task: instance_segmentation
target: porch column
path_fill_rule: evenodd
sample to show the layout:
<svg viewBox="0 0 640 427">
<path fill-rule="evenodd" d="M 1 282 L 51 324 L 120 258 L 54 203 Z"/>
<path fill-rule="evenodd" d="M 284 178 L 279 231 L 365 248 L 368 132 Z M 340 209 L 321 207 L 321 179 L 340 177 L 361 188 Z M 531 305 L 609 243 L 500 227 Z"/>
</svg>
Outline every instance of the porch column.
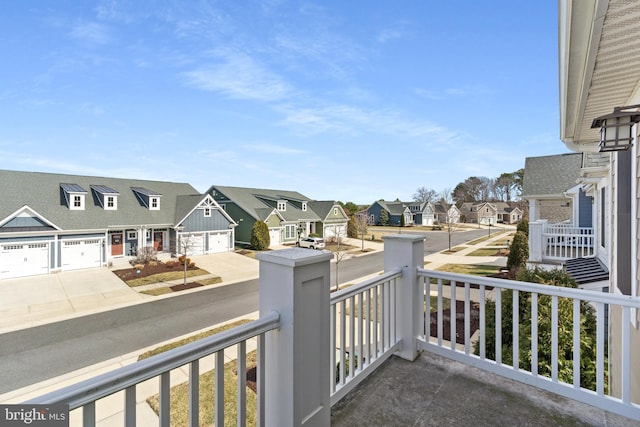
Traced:
<svg viewBox="0 0 640 427">
<path fill-rule="evenodd" d="M 529 232 L 528 236 L 529 248 L 529 262 L 542 262 L 543 258 L 543 235 L 544 226 L 547 221 L 545 220 L 537 220 L 529 223 Z"/>
<path fill-rule="evenodd" d="M 418 356 L 417 337 L 420 333 L 420 317 L 422 317 L 424 296 L 420 295 L 418 283 L 417 268 L 424 266 L 424 245 L 425 237 L 421 236 L 401 234 L 383 236 L 384 246 L 384 272 L 397 268 L 401 268 L 403 273 L 396 288 L 396 321 L 397 333 L 402 339 L 402 345 L 399 356 L 407 360 L 414 361 Z"/>
<path fill-rule="evenodd" d="M 331 253 L 298 248 L 259 253 L 259 300 L 260 316 L 276 311 L 280 314 L 280 329 L 266 335 L 265 354 L 265 425 L 277 427 L 312 426 L 324 427 L 330 425 L 330 357 L 329 322 L 330 260 L 334 257 Z"/>
</svg>

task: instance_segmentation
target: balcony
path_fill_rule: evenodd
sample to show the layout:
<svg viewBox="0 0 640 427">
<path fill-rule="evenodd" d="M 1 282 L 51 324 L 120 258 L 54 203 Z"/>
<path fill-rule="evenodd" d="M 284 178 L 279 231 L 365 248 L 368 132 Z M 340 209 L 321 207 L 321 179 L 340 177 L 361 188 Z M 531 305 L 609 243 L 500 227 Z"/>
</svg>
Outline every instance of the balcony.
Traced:
<svg viewBox="0 0 640 427">
<path fill-rule="evenodd" d="M 32 400 L 29 404 L 69 404 L 73 425 L 91 426 L 104 419 L 102 402 L 115 396 L 122 408 L 115 425 L 171 425 L 173 386 L 183 382 L 189 389 L 188 424 L 201 425 L 200 374 L 214 367 L 214 425 L 246 425 L 248 412 L 255 412 L 255 424 L 268 426 L 385 425 L 431 425 L 473 423 L 480 425 L 515 425 L 525 417 L 579 424 L 592 415 L 592 424 L 627 425 L 633 420 L 640 421 L 640 407 L 632 391 L 632 369 L 631 320 L 640 305 L 638 298 L 536 284 L 431 271 L 423 268 L 423 237 L 398 235 L 385 237 L 384 274 L 330 295 L 329 289 L 330 253 L 295 248 L 260 254 L 260 319 Z M 256 341 L 256 407 L 248 403 L 245 375 L 238 375 L 236 391 L 237 419 L 230 420 L 224 404 L 224 349 L 235 348 L 238 372 L 244 372 L 248 345 Z M 141 391 L 152 381 L 160 402 L 157 416 L 150 418 L 137 409 Z M 593 340 L 592 382 L 583 384 L 581 341 Z M 501 318 L 506 304 L 531 310 L 531 323 L 521 321 L 519 309 L 508 318 Z M 592 310 L 596 327 L 584 332 L 583 312 Z M 567 308 L 573 320 L 568 323 L 559 321 Z M 176 371 L 186 366 L 187 378 L 177 379 Z M 619 336 L 622 345 L 614 350 L 612 336 Z M 609 367 L 613 364 L 620 366 L 617 377 Z M 569 345 L 569 354 L 558 352 Z M 548 355 L 541 348 L 551 348 Z"/>
<path fill-rule="evenodd" d="M 529 261 L 537 263 L 561 263 L 570 259 L 591 257 L 595 256 L 595 242 L 594 229 L 591 227 L 580 227 L 564 223 L 549 223 L 545 220 L 540 220 L 529 223 Z"/>
</svg>

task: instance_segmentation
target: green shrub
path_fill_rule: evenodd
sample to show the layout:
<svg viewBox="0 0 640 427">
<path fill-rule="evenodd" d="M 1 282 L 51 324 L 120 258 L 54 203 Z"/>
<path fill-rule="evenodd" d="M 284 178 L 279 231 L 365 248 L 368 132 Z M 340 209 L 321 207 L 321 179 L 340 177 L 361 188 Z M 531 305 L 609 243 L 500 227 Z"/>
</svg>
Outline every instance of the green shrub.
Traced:
<svg viewBox="0 0 640 427">
<path fill-rule="evenodd" d="M 594 310 L 587 302 L 581 301 L 580 306 L 580 386 L 595 391 L 596 379 L 596 319 Z M 560 380 L 571 384 L 573 380 L 573 300 L 569 298 L 558 298 L 558 376 Z M 543 376 L 550 377 L 552 364 L 551 332 L 552 334 L 551 314 L 552 298 L 547 295 L 539 295 L 537 323 L 538 333 L 538 373 Z M 518 300 L 519 367 L 527 370 L 531 369 L 532 358 L 531 317 L 531 293 L 520 292 Z M 502 364 L 513 365 L 513 303 L 511 290 L 502 291 L 501 308 L 502 328 L 501 332 L 502 348 Z M 556 286 L 575 288 L 576 284 L 570 276 L 561 270 L 520 269 L 517 280 Z M 486 300 L 486 342 L 485 349 L 487 359 L 495 360 L 495 300 Z M 479 341 L 474 345 L 474 353 L 479 356 Z M 605 370 L 605 387 L 608 374 Z M 606 370 L 607 365 L 606 360 L 604 364 Z"/>
<path fill-rule="evenodd" d="M 524 219 L 523 220 L 519 222 L 516 229 L 517 231 L 525 233 L 528 237 L 529 225 L 528 220 Z"/>
<path fill-rule="evenodd" d="M 385 226 L 387 225 L 389 221 L 389 217 L 387 212 L 386 210 L 382 210 L 380 214 L 380 225 Z"/>
<path fill-rule="evenodd" d="M 518 269 L 525 266 L 529 256 L 528 241 L 528 237 L 524 232 L 518 231 L 515 235 L 512 243 L 510 249 L 509 255 L 507 261 L 507 268 L 511 270 L 512 269 Z"/>
<path fill-rule="evenodd" d="M 256 221 L 253 226 L 250 239 L 252 248 L 259 251 L 265 250 L 270 246 L 270 241 L 269 230 L 267 224 L 263 221 Z"/>
</svg>

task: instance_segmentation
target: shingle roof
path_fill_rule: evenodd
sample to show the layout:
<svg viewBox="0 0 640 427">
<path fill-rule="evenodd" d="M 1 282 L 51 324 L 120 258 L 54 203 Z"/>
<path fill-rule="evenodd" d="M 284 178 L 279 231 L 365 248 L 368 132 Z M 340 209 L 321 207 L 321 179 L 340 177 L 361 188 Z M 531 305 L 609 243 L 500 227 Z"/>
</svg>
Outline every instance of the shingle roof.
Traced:
<svg viewBox="0 0 640 427">
<path fill-rule="evenodd" d="M 0 221 L 27 205 L 63 230 L 92 229 L 105 229 L 111 226 L 128 225 L 174 225 L 178 215 L 178 196 L 199 194 L 190 184 L 169 182 L 73 175 L 0 170 Z M 61 188 L 62 183 L 72 183 L 84 189 L 88 189 L 96 186 L 104 186 L 119 193 L 117 210 L 105 210 L 90 194 L 86 195 L 84 210 L 70 210 L 65 203 Z M 160 210 L 150 210 L 141 204 L 131 188 L 140 187 L 150 189 L 154 192 L 162 194 Z M 194 199 L 202 199 L 205 195 L 200 195 Z"/>
<path fill-rule="evenodd" d="M 582 164 L 582 153 L 569 153 L 566 154 L 526 158 L 525 163 L 524 182 L 522 196 L 560 196 L 566 191 L 577 184 L 577 180 L 580 176 L 580 171 Z"/>
</svg>

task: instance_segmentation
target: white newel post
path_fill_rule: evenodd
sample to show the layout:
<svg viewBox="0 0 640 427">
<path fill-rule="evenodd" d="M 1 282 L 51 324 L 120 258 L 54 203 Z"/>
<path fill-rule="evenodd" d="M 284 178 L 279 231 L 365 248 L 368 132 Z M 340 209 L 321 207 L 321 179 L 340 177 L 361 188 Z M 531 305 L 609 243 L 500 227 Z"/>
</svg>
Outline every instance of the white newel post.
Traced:
<svg viewBox="0 0 640 427">
<path fill-rule="evenodd" d="M 259 306 L 261 316 L 276 311 L 280 314 L 280 329 L 266 335 L 265 358 L 265 425 L 270 427 L 325 426 L 330 425 L 330 403 L 329 374 L 330 354 L 329 325 L 330 261 L 333 257 L 332 253 L 299 248 L 258 253 L 257 258 L 260 262 L 259 271 Z"/>
<path fill-rule="evenodd" d="M 529 223 L 529 261 L 534 262 L 542 262 L 543 258 L 543 238 L 544 224 L 546 224 L 546 220 L 537 220 Z"/>
<path fill-rule="evenodd" d="M 422 316 L 424 296 L 419 294 L 417 267 L 424 267 L 424 236 L 402 234 L 383 236 L 384 246 L 384 272 L 400 267 L 403 271 L 402 277 L 398 281 L 396 289 L 396 321 L 397 333 L 402 339 L 402 345 L 399 356 L 407 360 L 414 361 L 418 356 L 417 337 L 420 333 L 420 316 Z"/>
</svg>

